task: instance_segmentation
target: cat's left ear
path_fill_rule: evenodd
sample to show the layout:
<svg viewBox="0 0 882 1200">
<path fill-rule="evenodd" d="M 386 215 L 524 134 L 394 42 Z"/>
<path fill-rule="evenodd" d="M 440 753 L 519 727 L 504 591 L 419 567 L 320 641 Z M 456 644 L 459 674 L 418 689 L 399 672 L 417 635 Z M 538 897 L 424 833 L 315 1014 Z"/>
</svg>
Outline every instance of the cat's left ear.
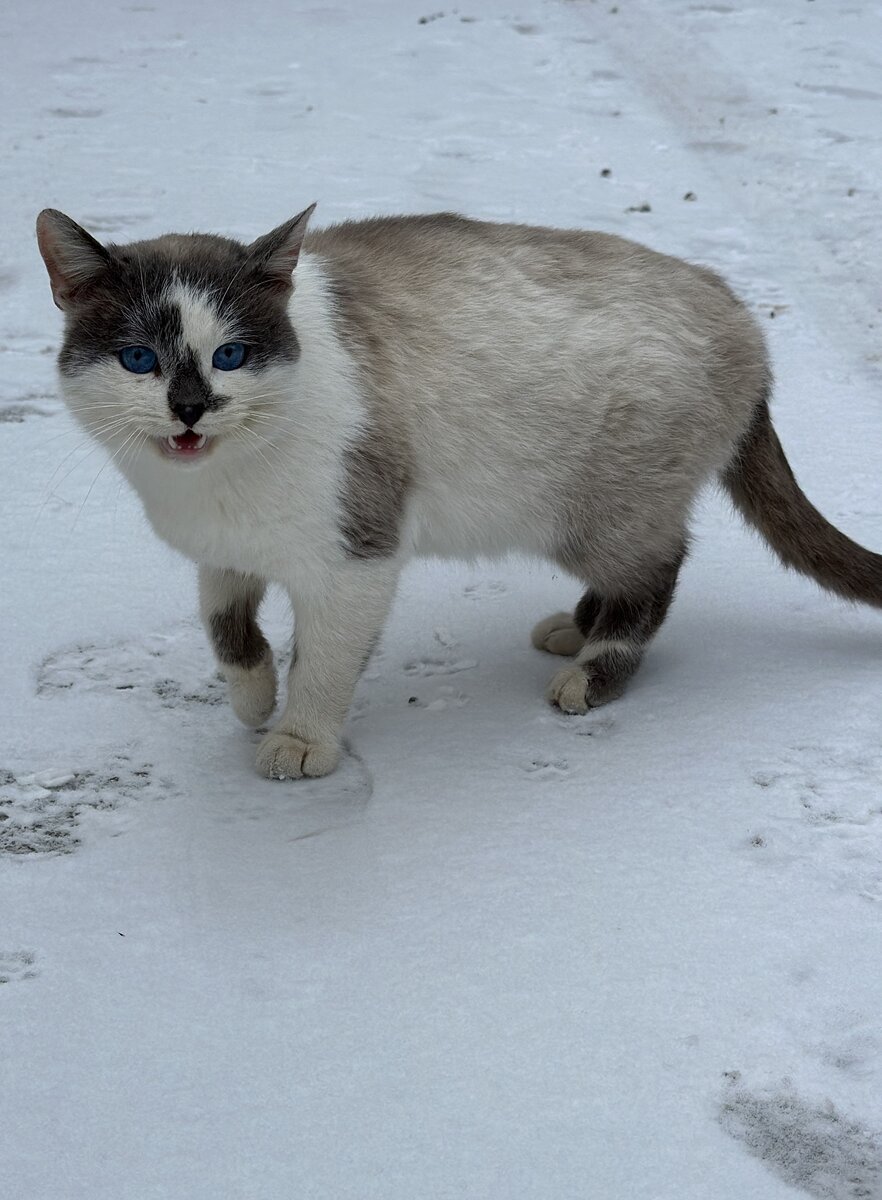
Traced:
<svg viewBox="0 0 882 1200">
<path fill-rule="evenodd" d="M 36 228 L 39 248 L 48 272 L 55 304 L 64 311 L 70 307 L 79 291 L 102 275 L 112 263 L 110 253 L 85 230 L 69 217 L 57 210 L 45 209 L 38 215 Z"/>
<path fill-rule="evenodd" d="M 301 213 L 255 241 L 248 248 L 248 255 L 259 267 L 262 272 L 270 281 L 288 288 L 292 286 L 292 274 L 297 264 L 309 220 L 316 206 L 314 202 Z"/>
</svg>

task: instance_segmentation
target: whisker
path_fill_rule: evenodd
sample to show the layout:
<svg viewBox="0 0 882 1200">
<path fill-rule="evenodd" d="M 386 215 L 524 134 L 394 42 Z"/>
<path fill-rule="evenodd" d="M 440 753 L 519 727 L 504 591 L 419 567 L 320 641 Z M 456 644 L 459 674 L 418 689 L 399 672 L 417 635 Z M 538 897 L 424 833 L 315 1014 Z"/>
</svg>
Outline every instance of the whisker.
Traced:
<svg viewBox="0 0 882 1200">
<path fill-rule="evenodd" d="M 260 447 L 249 442 L 241 428 L 237 428 L 234 432 L 234 436 L 244 445 L 250 450 L 252 450 L 260 456 L 270 471 L 275 473 L 275 469 L 261 449 Z"/>
<path fill-rule="evenodd" d="M 249 409 L 248 411 L 266 419 L 275 419 L 275 418 L 291 420 L 295 419 L 289 412 L 268 410 L 262 407 Z"/>
<path fill-rule="evenodd" d="M 60 431 L 47 438 L 43 439 L 42 446 L 50 446 L 63 438 L 68 437 L 81 435 L 84 431 L 79 425 L 74 425 L 69 428 Z M 90 433 L 84 441 L 92 437 Z M 83 444 L 82 440 L 79 444 Z"/>
<path fill-rule="evenodd" d="M 52 485 L 55 476 L 64 465 L 77 451 L 90 442 L 95 441 L 97 448 L 98 443 L 95 434 L 89 434 L 84 438 L 63 457 L 47 481 L 47 488 Z M 127 423 L 127 418 L 120 418 L 118 422 L 111 422 L 101 427 L 98 433 L 102 434 L 107 433 L 113 434 L 122 429 Z"/>
<path fill-rule="evenodd" d="M 121 457 L 118 464 L 120 468 L 141 449 L 150 436 L 143 430 L 136 430 L 137 436 L 132 444 Z"/>
<path fill-rule="evenodd" d="M 73 472 L 83 465 L 94 452 L 102 447 L 100 443 L 91 437 L 87 437 L 69 452 L 55 469 L 47 482 L 45 495 L 35 516 L 28 535 L 27 546 L 28 553 L 30 552 L 37 527 L 48 503 Z M 92 443 L 89 450 L 78 461 L 74 463 L 61 479 L 55 483 L 55 477 L 63 465 L 87 443 Z"/>
<path fill-rule="evenodd" d="M 260 410 L 251 409 L 246 411 L 241 418 L 242 424 L 251 419 L 258 420 L 269 423 L 289 424 L 303 426 L 303 421 L 283 413 L 275 414 L 267 413 Z"/>
<path fill-rule="evenodd" d="M 137 440 L 126 454 L 120 461 L 120 469 L 130 454 L 134 458 L 134 453 L 141 450 L 145 444 L 149 441 L 150 435 L 147 431 L 140 430 L 141 440 Z M 120 473 L 120 480 L 114 504 L 114 522 L 117 516 L 119 501 L 123 487 L 128 482 L 121 470 Z"/>
<path fill-rule="evenodd" d="M 105 462 L 99 470 L 88 489 L 75 518 L 71 531 L 73 533 L 87 501 L 99 479 L 108 465 L 116 460 L 122 453 L 126 446 L 136 438 L 141 431 L 137 429 L 130 434 L 118 449 Z"/>
</svg>

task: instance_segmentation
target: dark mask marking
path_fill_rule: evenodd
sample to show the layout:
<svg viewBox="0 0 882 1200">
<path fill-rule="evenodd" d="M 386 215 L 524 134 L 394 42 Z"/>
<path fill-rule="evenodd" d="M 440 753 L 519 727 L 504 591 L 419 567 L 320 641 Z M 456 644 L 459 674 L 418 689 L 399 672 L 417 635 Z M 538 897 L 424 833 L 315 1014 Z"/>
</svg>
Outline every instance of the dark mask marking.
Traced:
<svg viewBox="0 0 882 1200">
<path fill-rule="evenodd" d="M 249 259 L 245 246 L 235 241 L 210 235 L 172 235 L 124 246 L 108 246 L 108 268 L 78 294 L 77 303 L 68 310 L 64 344 L 58 361 L 63 374 L 72 375 L 117 353 L 124 345 L 147 344 L 156 350 L 164 373 L 180 360 L 183 332 L 179 306 L 162 299 L 169 285 L 177 283 L 192 288 L 217 310 L 218 318 L 234 332 L 234 339 L 248 344 L 250 353 L 243 370 L 258 370 L 272 362 L 298 360 L 301 349 L 287 313 L 287 295 L 263 275 L 259 264 Z"/>
<path fill-rule="evenodd" d="M 168 404 L 174 414 L 180 409 L 189 406 L 200 406 L 207 411 L 216 411 L 223 403 L 225 398 L 215 395 L 201 373 L 195 354 L 188 347 L 176 368 L 171 378 L 168 389 Z"/>
</svg>

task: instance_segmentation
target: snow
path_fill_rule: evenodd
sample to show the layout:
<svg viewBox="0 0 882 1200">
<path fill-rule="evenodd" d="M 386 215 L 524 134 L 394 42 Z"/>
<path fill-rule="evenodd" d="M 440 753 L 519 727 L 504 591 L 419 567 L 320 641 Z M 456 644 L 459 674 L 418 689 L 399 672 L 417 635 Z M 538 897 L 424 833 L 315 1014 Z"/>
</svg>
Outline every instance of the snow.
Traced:
<svg viewBox="0 0 882 1200">
<path fill-rule="evenodd" d="M 626 698 L 584 718 L 562 718 L 541 701 L 555 663 L 529 646 L 532 622 L 575 601 L 578 589 L 542 563 L 418 564 L 409 571 L 378 654 L 362 681 L 349 726 L 350 756 L 329 780 L 280 785 L 253 774 L 253 736 L 235 725 L 196 620 L 193 569 L 153 539 L 130 494 L 63 413 L 52 368 L 60 326 L 32 237 L 36 211 L 57 205 L 109 240 L 195 227 L 252 238 L 318 198 L 321 219 L 452 207 L 474 215 L 607 229 L 720 268 L 766 322 L 777 369 L 776 425 L 807 493 L 847 533 L 882 550 L 879 189 L 882 164 L 881 12 L 871 1 L 751 3 L 482 1 L 443 10 L 397 0 L 310 5 L 105 4 L 32 0 L 5 13 L 0 318 L 4 685 L 0 706 L 0 1111 L 4 1192 L 25 1200 L 216 1199 L 708 1200 L 882 1197 L 882 750 L 879 733 L 882 628 L 878 612 L 849 608 L 779 568 L 715 495 L 706 499 L 675 608 Z M 267 625 L 281 653 L 289 615 L 273 596 Z"/>
</svg>

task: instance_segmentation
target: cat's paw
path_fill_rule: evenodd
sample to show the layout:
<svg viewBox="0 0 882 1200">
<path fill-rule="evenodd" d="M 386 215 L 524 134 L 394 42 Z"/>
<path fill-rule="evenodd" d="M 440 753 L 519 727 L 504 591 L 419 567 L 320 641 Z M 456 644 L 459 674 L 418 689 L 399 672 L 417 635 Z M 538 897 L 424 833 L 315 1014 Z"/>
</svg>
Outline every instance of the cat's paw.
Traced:
<svg viewBox="0 0 882 1200">
<path fill-rule="evenodd" d="M 573 666 L 557 672 L 552 679 L 546 692 L 546 697 L 551 704 L 570 714 L 585 714 L 589 709 L 587 690 L 588 681 L 584 668 L 577 666 Z"/>
<path fill-rule="evenodd" d="M 242 723 L 251 728 L 258 728 L 267 722 L 275 708 L 277 680 L 271 652 L 255 667 L 248 669 L 227 666 L 224 670 L 230 702 L 237 717 Z"/>
<path fill-rule="evenodd" d="M 258 747 L 256 762 L 258 771 L 267 778 L 282 780 L 324 776 L 332 772 L 338 764 L 341 752 L 340 745 L 335 742 L 311 742 L 292 734 L 281 732 L 271 732 L 265 736 Z"/>
<path fill-rule="evenodd" d="M 585 637 L 577 627 L 572 613 L 560 612 L 546 618 L 535 625 L 531 634 L 532 645 L 536 648 L 551 653 L 564 656 L 575 656 L 582 648 L 585 642 Z"/>
<path fill-rule="evenodd" d="M 627 675 L 611 676 L 593 672 L 589 663 L 587 667 L 575 665 L 561 670 L 553 677 L 546 692 L 548 701 L 565 713 L 580 715 L 618 699 L 623 693 L 627 684 Z"/>
</svg>

